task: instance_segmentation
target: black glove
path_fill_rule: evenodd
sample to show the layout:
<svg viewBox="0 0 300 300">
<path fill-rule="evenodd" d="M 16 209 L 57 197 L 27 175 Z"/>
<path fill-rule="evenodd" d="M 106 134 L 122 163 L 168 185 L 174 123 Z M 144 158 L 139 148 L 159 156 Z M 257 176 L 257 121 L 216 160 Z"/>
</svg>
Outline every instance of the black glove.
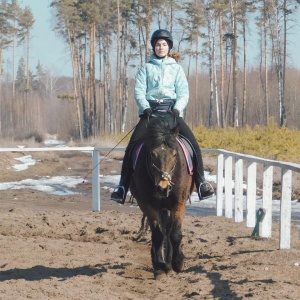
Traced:
<svg viewBox="0 0 300 300">
<path fill-rule="evenodd" d="M 143 116 L 146 117 L 147 117 L 151 116 L 152 112 L 152 109 L 150 108 L 146 108 L 143 112 Z"/>
<path fill-rule="evenodd" d="M 178 118 L 180 114 L 180 112 L 176 109 L 172 109 L 172 116 L 176 118 Z"/>
</svg>

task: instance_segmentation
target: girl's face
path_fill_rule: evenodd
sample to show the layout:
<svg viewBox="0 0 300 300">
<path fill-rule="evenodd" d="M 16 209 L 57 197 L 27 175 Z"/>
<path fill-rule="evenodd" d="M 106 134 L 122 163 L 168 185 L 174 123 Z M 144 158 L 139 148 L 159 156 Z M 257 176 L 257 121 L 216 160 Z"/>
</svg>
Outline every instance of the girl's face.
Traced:
<svg viewBox="0 0 300 300">
<path fill-rule="evenodd" d="M 167 41 L 163 39 L 159 39 L 159 41 L 158 39 L 155 45 L 155 54 L 159 57 L 165 57 L 169 52 L 169 47 Z"/>
</svg>

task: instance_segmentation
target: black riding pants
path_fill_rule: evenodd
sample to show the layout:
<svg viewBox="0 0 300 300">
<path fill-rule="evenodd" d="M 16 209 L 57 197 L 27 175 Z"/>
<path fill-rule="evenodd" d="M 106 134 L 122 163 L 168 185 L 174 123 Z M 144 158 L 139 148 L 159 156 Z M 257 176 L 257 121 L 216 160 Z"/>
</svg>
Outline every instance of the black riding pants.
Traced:
<svg viewBox="0 0 300 300">
<path fill-rule="evenodd" d="M 132 165 L 130 161 L 130 154 L 132 149 L 136 142 L 142 139 L 145 134 L 148 122 L 148 118 L 141 117 L 132 135 L 128 145 L 125 151 L 125 153 L 122 166 L 121 175 L 120 185 L 124 185 L 129 186 L 131 175 L 133 171 L 132 169 Z M 204 173 L 202 156 L 200 148 L 193 133 L 189 127 L 185 122 L 182 117 L 178 117 L 177 120 L 180 125 L 180 129 L 179 134 L 187 138 L 191 143 L 194 149 L 195 154 L 196 158 L 194 162 L 194 177 L 197 188 L 200 183 L 204 181 Z"/>
</svg>

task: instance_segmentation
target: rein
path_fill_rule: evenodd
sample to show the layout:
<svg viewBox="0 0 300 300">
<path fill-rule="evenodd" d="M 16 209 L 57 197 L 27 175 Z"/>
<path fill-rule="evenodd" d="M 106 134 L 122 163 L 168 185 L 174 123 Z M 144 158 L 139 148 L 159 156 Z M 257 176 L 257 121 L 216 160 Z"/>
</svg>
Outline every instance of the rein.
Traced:
<svg viewBox="0 0 300 300">
<path fill-rule="evenodd" d="M 171 176 L 174 172 L 175 168 L 177 164 L 177 158 L 170 172 L 170 174 L 167 172 L 162 171 L 159 167 L 154 164 L 150 156 L 149 155 L 148 160 L 147 167 L 149 175 L 151 176 L 154 182 L 156 188 L 159 184 L 159 180 L 169 181 L 168 186 L 173 186 L 176 184 L 171 180 Z M 150 104 L 150 106 L 152 110 L 151 116 L 155 117 L 160 116 L 164 116 L 165 113 L 171 113 L 171 110 L 174 104 L 174 103 L 171 98 L 168 100 L 148 100 Z M 160 178 L 157 183 L 155 181 L 154 172 L 157 171 L 161 176 L 161 180 Z"/>
</svg>

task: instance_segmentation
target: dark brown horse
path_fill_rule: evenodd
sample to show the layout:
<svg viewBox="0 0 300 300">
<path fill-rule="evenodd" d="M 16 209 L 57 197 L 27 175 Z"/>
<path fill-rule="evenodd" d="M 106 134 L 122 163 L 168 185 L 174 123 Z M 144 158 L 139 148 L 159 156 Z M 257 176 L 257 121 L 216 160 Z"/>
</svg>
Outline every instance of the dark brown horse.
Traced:
<svg viewBox="0 0 300 300">
<path fill-rule="evenodd" d="M 151 255 L 155 279 L 173 269 L 176 273 L 182 270 L 184 262 L 184 255 L 181 248 L 182 234 L 182 222 L 185 215 L 185 206 L 188 198 L 193 189 L 193 183 L 192 176 L 188 175 L 187 164 L 183 152 L 177 141 L 179 130 L 179 124 L 173 128 L 167 118 L 154 117 L 149 121 L 146 135 L 137 160 L 130 188 L 132 194 L 137 201 L 140 208 L 148 220 L 152 234 L 152 238 Z"/>
</svg>

